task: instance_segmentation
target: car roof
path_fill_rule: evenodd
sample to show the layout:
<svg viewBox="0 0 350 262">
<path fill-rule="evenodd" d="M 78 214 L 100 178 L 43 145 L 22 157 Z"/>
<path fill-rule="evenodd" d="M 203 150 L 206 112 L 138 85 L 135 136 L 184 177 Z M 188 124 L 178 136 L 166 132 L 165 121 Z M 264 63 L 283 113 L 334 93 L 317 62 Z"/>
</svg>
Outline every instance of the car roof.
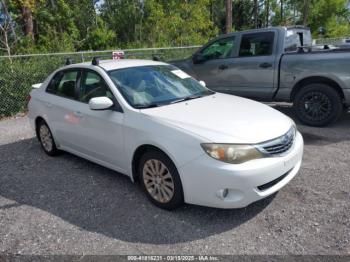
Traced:
<svg viewBox="0 0 350 262">
<path fill-rule="evenodd" d="M 281 26 L 271 27 L 261 28 L 251 29 L 239 31 L 234 32 L 226 34 L 222 34 L 216 37 L 215 40 L 232 36 L 239 34 L 254 33 L 265 32 L 273 30 L 277 30 L 281 31 L 288 30 L 310 30 L 310 28 L 308 27 L 296 25 L 297 26 Z"/>
<path fill-rule="evenodd" d="M 102 68 L 107 71 L 126 68 L 135 67 L 145 66 L 158 65 L 168 65 L 168 64 L 158 61 L 149 60 L 131 59 L 121 59 L 117 60 L 100 60 L 98 66 Z M 97 66 L 93 65 L 92 64 L 91 60 L 90 62 L 86 62 L 82 63 L 72 64 L 64 67 L 64 69 L 81 67 L 88 68 L 93 68 Z"/>
</svg>

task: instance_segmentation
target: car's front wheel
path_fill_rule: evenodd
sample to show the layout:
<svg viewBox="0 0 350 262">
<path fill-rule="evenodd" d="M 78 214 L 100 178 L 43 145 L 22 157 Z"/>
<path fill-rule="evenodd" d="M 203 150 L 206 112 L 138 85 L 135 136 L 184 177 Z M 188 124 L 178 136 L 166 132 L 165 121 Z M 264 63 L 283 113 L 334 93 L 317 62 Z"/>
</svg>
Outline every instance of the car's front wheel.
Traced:
<svg viewBox="0 0 350 262">
<path fill-rule="evenodd" d="M 296 94 L 293 102 L 296 114 L 300 121 L 305 124 L 311 126 L 317 126 L 315 127 L 325 126 L 334 122 L 339 118 L 343 110 L 343 106 L 342 101 L 340 96 L 336 90 L 330 86 L 326 84 L 316 83 L 318 84 L 312 84 L 305 86 Z"/>
<path fill-rule="evenodd" d="M 141 158 L 139 166 L 139 176 L 141 185 L 149 200 L 158 207 L 169 210 L 175 209 L 183 204 L 183 189 L 179 174 L 173 162 L 165 154 L 158 151 L 147 151 Z"/>
<path fill-rule="evenodd" d="M 45 153 L 51 156 L 57 155 L 59 152 L 59 151 L 56 146 L 52 133 L 46 122 L 44 120 L 40 120 L 37 126 L 37 136 Z"/>
</svg>

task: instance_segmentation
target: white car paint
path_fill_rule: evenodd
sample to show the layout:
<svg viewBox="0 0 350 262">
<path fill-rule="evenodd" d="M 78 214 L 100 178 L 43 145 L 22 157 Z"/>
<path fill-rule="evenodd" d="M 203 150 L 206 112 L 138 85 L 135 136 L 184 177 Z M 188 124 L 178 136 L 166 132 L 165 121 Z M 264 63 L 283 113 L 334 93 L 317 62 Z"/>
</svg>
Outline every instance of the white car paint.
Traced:
<svg viewBox="0 0 350 262">
<path fill-rule="evenodd" d="M 234 208 L 243 207 L 274 193 L 282 188 L 296 175 L 300 168 L 303 154 L 303 139 L 298 131 L 295 140 L 290 150 L 282 156 L 257 159 L 240 164 L 228 164 L 212 158 L 204 152 L 201 143 L 211 143 L 258 144 L 284 135 L 294 124 L 290 118 L 266 105 L 246 99 L 219 93 L 201 98 L 149 109 L 136 109 L 129 105 L 112 81 L 106 71 L 121 68 L 152 65 L 167 65 L 161 62 L 142 60 L 115 60 L 113 61 L 101 61 L 99 67 L 86 63 L 70 65 L 63 68 L 87 68 L 99 73 L 105 80 L 121 107 L 123 112 L 108 110 L 91 110 L 88 104 L 49 94 L 45 90 L 50 80 L 57 71 L 50 75 L 40 87 L 32 90 L 29 105 L 29 116 L 34 129 L 37 117 L 43 117 L 51 129 L 58 148 L 72 153 L 127 175 L 133 180 L 133 171 L 132 166 L 134 153 L 140 146 L 151 145 L 160 149 L 168 155 L 178 170 L 183 186 L 185 203 L 224 208 Z M 281 181 L 264 191 L 257 190 L 257 186 L 267 183 L 281 176 L 289 172 Z M 222 195 L 222 189 L 228 189 L 229 193 L 225 199 Z"/>
</svg>

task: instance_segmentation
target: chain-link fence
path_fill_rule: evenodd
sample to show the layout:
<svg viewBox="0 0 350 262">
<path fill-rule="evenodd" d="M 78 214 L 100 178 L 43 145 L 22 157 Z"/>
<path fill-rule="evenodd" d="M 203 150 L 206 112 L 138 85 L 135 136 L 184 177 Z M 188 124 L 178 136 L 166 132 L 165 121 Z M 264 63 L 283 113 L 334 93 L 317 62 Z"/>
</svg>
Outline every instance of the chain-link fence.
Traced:
<svg viewBox="0 0 350 262">
<path fill-rule="evenodd" d="M 4 56 L 0 56 L 0 118 L 14 115 L 18 113 L 26 111 L 27 102 L 27 98 L 33 84 L 43 82 L 48 75 L 56 69 L 64 65 L 68 57 L 75 63 L 90 61 L 96 56 L 102 59 L 111 59 L 113 51 L 99 51 L 68 53 L 59 53 L 28 55 L 21 55 L 9 57 Z M 161 61 L 166 61 L 185 58 L 194 53 L 198 46 L 190 46 L 188 47 L 158 48 L 140 49 L 133 49 L 123 50 L 126 58 L 151 59 L 156 55 Z"/>
<path fill-rule="evenodd" d="M 345 43 L 345 41 L 350 39 L 350 37 L 341 37 L 339 38 L 323 38 L 315 39 L 315 41 L 314 41 L 316 45 L 341 45 Z"/>
</svg>

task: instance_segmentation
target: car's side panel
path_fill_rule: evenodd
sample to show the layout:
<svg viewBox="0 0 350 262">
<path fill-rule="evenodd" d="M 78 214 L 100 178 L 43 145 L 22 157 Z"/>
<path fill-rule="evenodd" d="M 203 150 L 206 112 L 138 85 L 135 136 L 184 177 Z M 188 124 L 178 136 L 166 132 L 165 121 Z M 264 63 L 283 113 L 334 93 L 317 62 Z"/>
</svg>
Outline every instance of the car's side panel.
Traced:
<svg viewBox="0 0 350 262">
<path fill-rule="evenodd" d="M 79 137 L 80 135 L 79 127 L 81 120 L 77 106 L 78 102 L 71 99 L 69 99 L 46 93 L 46 99 L 45 104 L 47 108 L 49 123 L 50 128 L 55 131 L 55 139 L 59 140 L 61 146 L 68 147 L 78 151 L 79 146 L 76 142 L 76 137 Z"/>
<path fill-rule="evenodd" d="M 123 168 L 127 170 L 127 174 L 132 177 L 132 162 L 134 154 L 138 147 L 145 145 L 150 145 L 158 148 L 167 154 L 174 163 L 177 168 L 193 160 L 201 155 L 205 154 L 200 145 L 201 142 L 209 142 L 195 134 L 190 134 L 189 132 L 155 119 L 139 112 L 128 112 L 124 122 L 125 160 Z"/>
<path fill-rule="evenodd" d="M 280 88 L 275 98 L 277 100 L 290 101 L 292 91 L 294 86 L 295 86 L 301 81 L 308 78 L 315 77 L 313 78 L 321 77 L 332 80 L 344 90 L 350 89 L 350 80 L 349 76 L 350 72 L 350 52 L 342 52 L 332 51 L 330 52 L 320 52 L 301 54 L 296 54 L 284 55 L 281 60 L 280 79 Z"/>
</svg>

